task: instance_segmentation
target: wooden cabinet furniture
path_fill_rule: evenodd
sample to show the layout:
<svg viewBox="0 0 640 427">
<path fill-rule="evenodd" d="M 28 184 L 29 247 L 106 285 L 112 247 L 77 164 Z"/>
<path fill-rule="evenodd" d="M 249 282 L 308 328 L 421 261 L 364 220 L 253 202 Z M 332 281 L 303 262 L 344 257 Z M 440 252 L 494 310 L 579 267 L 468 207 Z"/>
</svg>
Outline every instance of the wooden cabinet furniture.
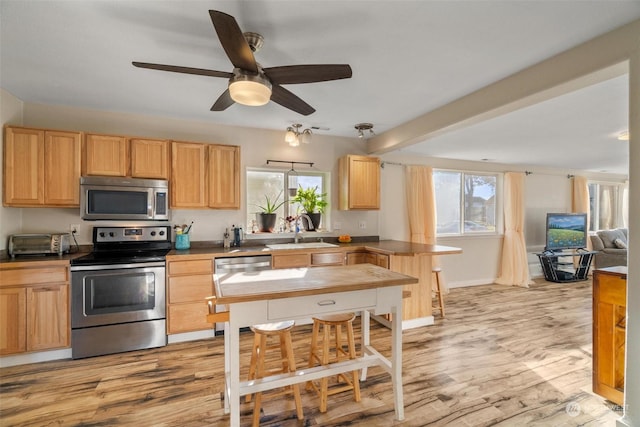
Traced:
<svg viewBox="0 0 640 427">
<path fill-rule="evenodd" d="M 14 127 L 7 127 L 5 131 L 4 150 L 4 181 L 3 202 L 5 206 L 24 207 L 79 207 L 79 184 L 81 161 L 81 133 Z"/>
<path fill-rule="evenodd" d="M 345 256 L 343 251 L 338 250 L 336 251 L 310 251 L 306 252 L 300 251 L 288 251 L 285 253 L 272 253 L 272 268 L 274 269 L 311 267 L 337 265 L 345 265 Z"/>
<path fill-rule="evenodd" d="M 171 157 L 172 161 L 171 176 L 171 207 L 187 209 L 209 208 L 226 209 L 240 209 L 240 152 L 239 147 L 222 145 L 185 142 L 172 142 Z"/>
<path fill-rule="evenodd" d="M 380 159 L 375 157 L 362 156 L 356 155 L 347 155 L 339 159 L 339 210 L 376 210 L 380 208 Z"/>
<path fill-rule="evenodd" d="M 349 265 L 367 263 L 380 266 L 384 268 L 389 268 L 389 255 L 372 252 L 364 251 L 360 251 L 356 252 L 347 252 L 346 257 L 346 264 Z"/>
<path fill-rule="evenodd" d="M 88 134 L 85 136 L 83 150 L 82 176 L 117 176 L 124 177 L 128 175 L 129 165 L 129 159 L 127 151 L 127 138 L 123 136 Z"/>
<path fill-rule="evenodd" d="M 134 138 L 129 139 L 130 151 L 131 177 L 137 178 L 164 179 L 168 180 L 170 177 L 170 145 L 168 140 L 161 140 Z"/>
<path fill-rule="evenodd" d="M 3 355 L 70 347 L 69 266 L 63 263 L 58 265 L 31 266 L 20 268 L 0 269 L 0 355 Z"/>
<path fill-rule="evenodd" d="M 199 258 L 191 258 L 183 260 L 167 259 L 167 266 L 168 283 L 167 292 L 167 333 L 172 334 L 212 329 L 212 325 L 206 321 L 206 317 L 208 313 L 207 307 L 204 303 L 205 299 L 213 294 L 213 260 L 210 255 Z"/>
<path fill-rule="evenodd" d="M 128 138 L 124 136 L 88 134 L 85 137 L 83 152 L 84 157 L 82 175 L 87 176 L 93 175 L 159 179 L 169 179 L 170 151 L 169 141 L 152 139 L 136 138 Z"/>
<path fill-rule="evenodd" d="M 623 405 L 624 395 L 625 365 L 626 294 L 627 280 L 627 267 L 611 267 L 594 270 L 593 277 L 593 391 L 618 405 Z"/>
</svg>

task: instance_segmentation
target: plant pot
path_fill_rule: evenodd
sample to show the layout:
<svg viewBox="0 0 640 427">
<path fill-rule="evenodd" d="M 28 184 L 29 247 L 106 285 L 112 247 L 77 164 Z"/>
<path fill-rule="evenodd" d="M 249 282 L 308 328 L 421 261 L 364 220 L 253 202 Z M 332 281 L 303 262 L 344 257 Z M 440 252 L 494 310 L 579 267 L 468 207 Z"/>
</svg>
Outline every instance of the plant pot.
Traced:
<svg viewBox="0 0 640 427">
<path fill-rule="evenodd" d="M 271 232 L 275 229 L 277 218 L 277 213 L 256 213 L 258 227 L 260 232 Z"/>
<path fill-rule="evenodd" d="M 321 213 L 306 213 L 309 217 L 310 218 L 313 225 L 313 227 L 309 226 L 308 219 L 303 216 L 302 217 L 302 223 L 305 230 L 306 231 L 315 231 L 319 228 L 321 220 Z"/>
</svg>

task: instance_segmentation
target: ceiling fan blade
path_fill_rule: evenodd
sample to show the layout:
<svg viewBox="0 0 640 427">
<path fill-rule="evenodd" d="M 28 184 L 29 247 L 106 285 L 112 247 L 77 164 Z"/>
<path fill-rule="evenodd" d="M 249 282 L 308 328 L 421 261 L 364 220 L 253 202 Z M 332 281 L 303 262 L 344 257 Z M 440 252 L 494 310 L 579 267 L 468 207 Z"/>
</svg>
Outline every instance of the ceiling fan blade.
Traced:
<svg viewBox="0 0 640 427">
<path fill-rule="evenodd" d="M 219 11 L 213 10 L 209 10 L 210 16 L 219 39 L 226 53 L 234 67 L 256 74 L 258 73 L 257 65 L 252 51 L 234 17 Z"/>
<path fill-rule="evenodd" d="M 271 100 L 279 104 L 284 107 L 303 115 L 307 116 L 315 112 L 315 109 L 309 105 L 300 98 L 281 86 L 274 84 L 272 87 L 272 91 Z"/>
<path fill-rule="evenodd" d="M 230 95 L 230 93 L 228 89 L 222 93 L 222 94 L 216 101 L 212 107 L 211 106 L 211 111 L 222 111 L 234 104 L 234 102 Z"/>
<path fill-rule="evenodd" d="M 140 62 L 135 61 L 131 63 L 136 67 L 143 68 L 180 73 L 216 77 L 232 78 L 233 73 L 220 71 L 196 68 L 178 66 L 159 64 Z"/>
<path fill-rule="evenodd" d="M 271 67 L 263 70 L 266 76 L 275 84 L 290 84 L 309 83 L 327 81 L 350 78 L 352 77 L 352 68 L 347 64 L 325 64 L 323 65 L 298 65 Z"/>
</svg>

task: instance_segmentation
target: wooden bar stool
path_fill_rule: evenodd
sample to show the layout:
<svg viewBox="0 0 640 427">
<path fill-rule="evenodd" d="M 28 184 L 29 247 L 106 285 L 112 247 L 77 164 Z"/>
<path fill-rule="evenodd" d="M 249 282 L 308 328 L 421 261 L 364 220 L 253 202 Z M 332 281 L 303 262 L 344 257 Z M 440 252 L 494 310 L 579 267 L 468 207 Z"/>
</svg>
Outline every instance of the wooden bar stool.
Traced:
<svg viewBox="0 0 640 427">
<path fill-rule="evenodd" d="M 312 338 L 309 359 L 309 367 L 313 367 L 317 364 L 324 365 L 346 359 L 355 359 L 356 357 L 353 323 L 356 313 L 346 313 L 341 314 L 313 317 L 313 323 Z M 359 372 L 356 370 L 352 372 L 351 378 L 345 374 L 338 374 L 337 382 L 345 382 L 344 386 L 334 386 L 329 390 L 329 377 L 323 377 L 320 381 L 320 388 L 312 381 L 308 381 L 306 388 L 315 390 L 320 396 L 320 412 L 325 413 L 327 409 L 327 400 L 328 396 L 353 389 L 355 402 L 360 402 Z M 334 358 L 330 357 L 331 330 L 334 327 L 334 339 L 335 349 Z M 347 336 L 347 351 L 344 350 L 342 340 L 342 327 L 346 328 Z M 322 348 L 318 344 L 318 339 L 322 325 Z"/>
<path fill-rule="evenodd" d="M 444 319 L 445 315 L 444 300 L 443 293 L 441 287 L 441 282 L 440 278 L 441 268 L 439 267 L 432 267 L 432 273 L 435 274 L 436 281 L 435 282 L 435 287 L 434 291 L 437 295 L 439 302 L 439 307 L 441 315 Z"/>
<path fill-rule="evenodd" d="M 266 376 L 281 373 L 296 372 L 296 365 L 292 345 L 291 330 L 294 326 L 294 321 L 285 321 L 283 322 L 255 325 L 250 328 L 254 333 L 254 340 L 248 378 L 250 380 L 262 378 Z M 297 412 L 297 417 L 300 421 L 304 418 L 300 392 L 298 383 L 288 387 L 284 391 L 270 396 L 276 396 L 293 393 Z M 281 367 L 268 370 L 265 369 L 266 350 L 280 349 L 281 355 Z M 262 393 L 258 391 L 255 395 L 252 426 L 259 426 L 262 397 Z M 278 337 L 278 344 L 268 344 L 268 338 Z M 246 402 L 250 402 L 253 395 L 246 395 Z"/>
</svg>

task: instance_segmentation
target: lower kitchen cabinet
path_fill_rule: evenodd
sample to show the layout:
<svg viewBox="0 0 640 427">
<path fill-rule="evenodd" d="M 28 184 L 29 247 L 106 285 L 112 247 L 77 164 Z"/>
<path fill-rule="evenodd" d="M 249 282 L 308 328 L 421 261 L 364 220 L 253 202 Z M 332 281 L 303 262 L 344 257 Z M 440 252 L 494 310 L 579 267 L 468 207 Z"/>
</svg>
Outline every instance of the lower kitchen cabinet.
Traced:
<svg viewBox="0 0 640 427">
<path fill-rule="evenodd" d="M 626 307 L 627 273 L 627 267 L 611 267 L 593 270 L 593 372 L 592 379 L 594 392 L 619 405 L 623 405 L 624 397 L 625 367 Z"/>
<path fill-rule="evenodd" d="M 69 266 L 47 266 L 7 269 L 0 270 L 0 354 L 5 355 L 70 347 L 69 271 Z"/>
<path fill-rule="evenodd" d="M 212 325 L 206 321 L 208 310 L 205 299 L 213 294 L 213 260 L 210 256 L 198 259 L 178 260 L 168 260 L 167 265 L 168 278 L 167 307 L 167 334 L 173 334 L 211 329 Z"/>
<path fill-rule="evenodd" d="M 272 266 L 274 269 L 291 268 L 299 268 L 319 266 L 344 265 L 345 263 L 345 257 L 344 252 L 340 251 L 328 252 L 317 252 L 304 252 L 284 253 L 272 254 Z"/>
</svg>

